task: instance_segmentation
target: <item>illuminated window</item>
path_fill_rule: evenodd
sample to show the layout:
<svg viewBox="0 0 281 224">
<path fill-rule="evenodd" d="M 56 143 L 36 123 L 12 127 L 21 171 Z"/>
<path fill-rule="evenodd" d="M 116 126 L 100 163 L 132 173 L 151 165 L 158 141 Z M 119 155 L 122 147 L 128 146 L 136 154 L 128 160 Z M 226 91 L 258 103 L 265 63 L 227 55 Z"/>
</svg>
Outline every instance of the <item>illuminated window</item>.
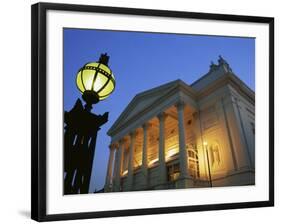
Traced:
<svg viewBox="0 0 281 224">
<path fill-rule="evenodd" d="M 179 178 L 180 172 L 179 164 L 177 163 L 178 164 L 174 164 L 167 166 L 167 170 L 168 180 L 170 182 L 177 180 Z"/>
<path fill-rule="evenodd" d="M 189 175 L 193 177 L 194 178 L 200 177 L 199 171 L 199 167 L 198 154 L 196 149 L 193 145 L 193 147 L 188 149 L 188 171 Z"/>
</svg>

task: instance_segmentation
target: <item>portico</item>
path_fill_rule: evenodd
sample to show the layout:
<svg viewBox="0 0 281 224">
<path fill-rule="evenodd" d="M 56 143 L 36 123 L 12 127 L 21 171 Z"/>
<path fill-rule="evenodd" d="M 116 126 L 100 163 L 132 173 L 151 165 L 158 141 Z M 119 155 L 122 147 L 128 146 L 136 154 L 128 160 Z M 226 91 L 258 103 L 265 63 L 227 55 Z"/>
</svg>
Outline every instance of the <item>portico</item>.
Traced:
<svg viewBox="0 0 281 224">
<path fill-rule="evenodd" d="M 176 162 L 179 167 L 179 171 L 169 174 L 174 176 L 180 174 L 178 179 L 182 180 L 190 178 L 188 167 L 188 162 L 187 143 L 193 141 L 187 137 L 190 137 L 191 131 L 188 135 L 188 123 L 192 118 L 192 114 L 196 112 L 195 102 L 188 97 L 183 97 L 177 92 L 169 97 L 174 99 L 167 106 L 161 105 L 166 102 L 159 101 L 158 110 L 154 107 L 150 109 L 155 113 L 149 117 L 151 118 L 146 118 L 147 113 L 143 114 L 143 118 L 139 118 L 135 122 L 128 126 L 126 134 L 113 138 L 110 147 L 111 154 L 108 162 L 107 183 L 113 182 L 113 191 L 128 190 L 138 190 L 134 183 L 139 180 L 138 186 L 145 189 L 166 189 L 169 177 L 167 173 L 167 166 L 170 161 Z M 157 181 L 150 178 L 157 169 Z M 184 100 L 186 98 L 193 103 L 190 104 Z M 177 81 L 178 86 L 182 84 L 181 81 Z M 115 160 L 113 160 L 113 154 L 115 154 Z M 114 165 L 114 172 L 111 171 Z"/>
</svg>

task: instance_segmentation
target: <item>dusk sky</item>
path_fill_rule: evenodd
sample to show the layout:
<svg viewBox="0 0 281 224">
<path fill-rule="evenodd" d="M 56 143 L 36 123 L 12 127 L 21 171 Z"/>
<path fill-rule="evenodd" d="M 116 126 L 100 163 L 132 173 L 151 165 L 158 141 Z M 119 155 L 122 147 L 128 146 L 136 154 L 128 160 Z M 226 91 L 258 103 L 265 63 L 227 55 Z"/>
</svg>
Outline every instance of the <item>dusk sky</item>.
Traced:
<svg viewBox="0 0 281 224">
<path fill-rule="evenodd" d="M 104 187 L 109 151 L 110 138 L 106 133 L 136 94 L 177 79 L 180 79 L 189 85 L 208 72 L 211 61 L 217 62 L 218 56 L 221 55 L 229 64 L 235 74 L 253 90 L 255 89 L 255 38 L 244 38 L 211 36 L 168 34 L 97 30 L 71 29 L 66 28 L 64 33 L 64 110 L 69 111 L 81 95 L 76 86 L 76 78 L 77 72 L 86 62 L 98 61 L 99 57 L 101 53 L 106 53 L 110 56 L 109 65 L 113 72 L 116 80 L 116 87 L 113 93 L 105 100 L 98 103 L 93 106 L 92 112 L 96 114 L 102 114 L 109 111 L 109 120 L 101 129 L 98 133 L 95 156 L 90 188 L 90 192 L 100 189 Z"/>
</svg>

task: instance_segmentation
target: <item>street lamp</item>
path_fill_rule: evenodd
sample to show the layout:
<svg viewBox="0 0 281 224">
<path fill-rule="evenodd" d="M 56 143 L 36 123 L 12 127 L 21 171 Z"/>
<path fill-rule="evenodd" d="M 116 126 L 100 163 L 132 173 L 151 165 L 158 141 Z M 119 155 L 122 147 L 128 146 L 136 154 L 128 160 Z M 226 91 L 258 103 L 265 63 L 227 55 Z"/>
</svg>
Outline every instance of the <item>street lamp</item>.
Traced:
<svg viewBox="0 0 281 224">
<path fill-rule="evenodd" d="M 91 105 L 97 103 L 101 100 L 106 99 L 113 91 L 115 87 L 115 79 L 111 70 L 108 66 L 109 56 L 106 54 L 101 54 L 100 58 L 98 62 L 91 62 L 86 64 L 79 70 L 77 75 L 76 82 L 78 88 L 82 94 L 83 101 L 84 99 L 86 103 L 86 107 L 89 111 L 91 109 Z"/>
<path fill-rule="evenodd" d="M 115 80 L 111 70 L 108 65 L 109 57 L 107 54 L 101 54 L 100 58 L 98 62 L 91 62 L 84 65 L 77 73 L 76 82 L 77 87 L 82 94 L 82 98 L 86 103 L 84 107 L 80 99 L 77 100 L 73 108 L 69 111 L 64 111 L 64 121 L 65 125 L 64 138 L 64 194 L 89 193 L 89 189 L 92 167 L 94 158 L 97 133 L 100 129 L 100 127 L 108 121 L 108 111 L 102 115 L 98 115 L 91 113 L 92 105 L 97 103 L 102 100 L 106 99 L 113 91 L 115 87 Z"/>
<path fill-rule="evenodd" d="M 208 171 L 209 177 L 210 187 L 212 187 L 212 181 L 210 167 L 209 157 L 208 150 L 208 143 L 204 141 L 203 144 L 205 147 L 207 159 Z"/>
</svg>

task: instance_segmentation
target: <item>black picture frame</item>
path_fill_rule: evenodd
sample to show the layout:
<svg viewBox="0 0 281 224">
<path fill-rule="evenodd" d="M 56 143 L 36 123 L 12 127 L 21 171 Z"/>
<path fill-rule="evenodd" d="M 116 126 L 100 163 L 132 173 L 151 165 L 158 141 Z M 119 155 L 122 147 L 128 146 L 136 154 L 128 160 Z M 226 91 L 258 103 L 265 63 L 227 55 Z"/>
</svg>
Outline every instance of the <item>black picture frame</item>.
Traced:
<svg viewBox="0 0 281 224">
<path fill-rule="evenodd" d="M 32 151 L 31 158 L 32 162 L 31 171 L 32 176 L 31 189 L 31 218 L 37 221 L 48 221 L 77 219 L 140 215 L 185 212 L 229 209 L 248 208 L 274 206 L 274 18 L 266 17 L 262 17 L 201 13 L 177 11 L 169 11 L 145 9 L 111 7 L 50 3 L 38 3 L 32 6 L 32 17 L 31 21 L 32 29 L 32 46 L 31 50 L 32 68 L 32 103 L 31 107 L 32 144 Z M 156 16 L 180 18 L 187 18 L 211 20 L 223 21 L 248 22 L 268 24 L 269 26 L 269 122 L 269 200 L 265 201 L 261 201 L 237 203 L 214 204 L 190 206 L 185 206 L 124 210 L 75 213 L 49 215 L 46 212 L 46 130 L 47 126 L 46 113 L 46 53 L 46 14 L 48 10 L 57 10 L 81 12 L 85 12 L 89 13 L 94 12 L 129 15 Z"/>
</svg>

